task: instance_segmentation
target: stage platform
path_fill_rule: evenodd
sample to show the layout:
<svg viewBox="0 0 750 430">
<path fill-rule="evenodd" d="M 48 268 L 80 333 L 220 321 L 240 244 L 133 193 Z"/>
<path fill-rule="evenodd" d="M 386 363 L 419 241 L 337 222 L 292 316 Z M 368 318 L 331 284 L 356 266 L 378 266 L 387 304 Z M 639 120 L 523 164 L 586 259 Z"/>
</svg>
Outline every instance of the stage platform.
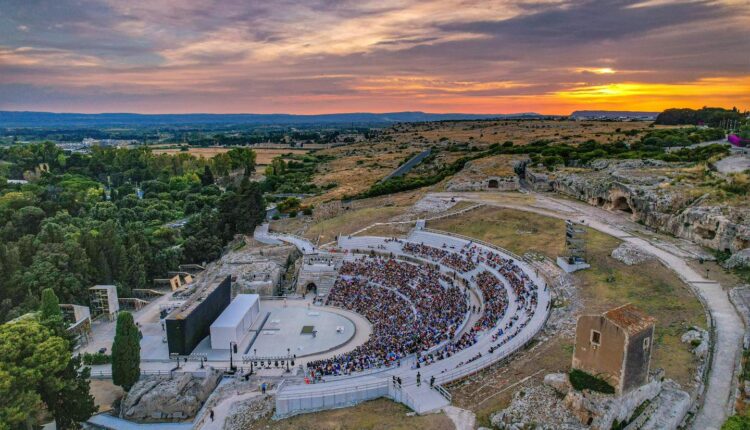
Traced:
<svg viewBox="0 0 750 430">
<path fill-rule="evenodd" d="M 311 307 L 308 311 L 306 307 L 278 307 L 271 311 L 268 319 L 247 354 L 253 356 L 256 350 L 258 356 L 286 356 L 288 347 L 292 354 L 302 357 L 333 350 L 350 340 L 355 335 L 355 324 L 345 316 L 323 310 L 317 307 Z M 316 331 L 315 337 L 310 331 Z"/>
</svg>

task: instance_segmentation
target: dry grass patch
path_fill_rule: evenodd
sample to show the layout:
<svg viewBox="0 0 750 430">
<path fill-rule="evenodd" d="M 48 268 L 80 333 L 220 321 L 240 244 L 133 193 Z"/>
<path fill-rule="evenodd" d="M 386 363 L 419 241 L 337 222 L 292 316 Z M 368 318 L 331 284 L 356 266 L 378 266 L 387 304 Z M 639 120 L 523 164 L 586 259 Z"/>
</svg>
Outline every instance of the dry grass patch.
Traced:
<svg viewBox="0 0 750 430">
<path fill-rule="evenodd" d="M 157 149 L 153 150 L 154 154 L 175 154 L 185 152 L 191 155 L 202 158 L 212 158 L 218 154 L 225 153 L 234 148 L 232 147 L 192 147 L 187 151 L 182 151 L 178 148 L 173 148 Z M 257 149 L 250 147 L 256 154 L 256 164 L 260 166 L 269 165 L 273 158 L 290 153 L 295 154 L 305 154 L 311 151 L 308 149 L 290 148 L 268 149 Z"/>
<path fill-rule="evenodd" d="M 413 429 L 436 430 L 451 430 L 455 428 L 451 420 L 443 413 L 420 416 L 406 416 L 411 411 L 403 405 L 384 399 L 377 399 L 351 407 L 301 415 L 278 421 L 267 419 L 252 427 L 273 430 L 384 430 L 409 430 Z"/>
</svg>

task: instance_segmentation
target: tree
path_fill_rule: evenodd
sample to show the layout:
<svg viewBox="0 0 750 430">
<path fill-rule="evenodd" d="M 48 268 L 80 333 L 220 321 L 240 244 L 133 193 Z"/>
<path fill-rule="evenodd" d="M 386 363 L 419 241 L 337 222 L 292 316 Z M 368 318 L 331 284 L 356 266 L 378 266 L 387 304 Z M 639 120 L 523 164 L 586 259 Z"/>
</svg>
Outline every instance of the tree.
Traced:
<svg viewBox="0 0 750 430">
<path fill-rule="evenodd" d="M 93 397 L 90 393 L 90 368 L 86 367 L 81 369 L 81 358 L 77 356 L 69 361 L 67 366 L 52 379 L 44 378 L 40 391 L 41 397 L 55 420 L 58 429 L 73 429 L 78 428 L 78 423 L 86 420 L 98 410 Z M 62 383 L 48 383 L 56 380 Z"/>
<path fill-rule="evenodd" d="M 77 428 L 77 423 L 87 419 L 97 410 L 93 397 L 90 393 L 90 385 L 89 381 L 90 369 L 86 367 L 80 370 L 81 364 L 80 358 L 76 357 L 70 360 L 65 368 L 53 375 L 47 375 L 41 380 L 39 392 L 43 401 L 54 418 L 58 429 Z M 73 353 L 73 339 L 67 332 L 57 297 L 51 288 L 43 289 L 39 315 L 40 322 L 56 336 L 65 339 L 69 347 L 69 354 Z"/>
<path fill-rule="evenodd" d="M 214 184 L 215 180 L 212 172 L 210 167 L 208 165 L 204 166 L 204 170 L 202 175 L 200 175 L 201 184 L 204 186 L 208 186 Z"/>
<path fill-rule="evenodd" d="M 120 386 L 127 392 L 140 377 L 140 356 L 139 331 L 134 322 L 132 314 L 128 312 L 120 312 L 117 318 L 115 338 L 112 347 L 112 378 L 114 383 Z"/>
<path fill-rule="evenodd" d="M 71 359 L 68 342 L 54 334 L 32 317 L 15 322 L 0 325 L 0 398 L 0 430 L 22 427 L 32 422 L 43 402 L 38 389 L 43 382 L 49 386 L 58 386 L 60 382 L 57 375 L 67 367 Z"/>
<path fill-rule="evenodd" d="M 59 300 L 54 292 L 51 288 L 47 288 L 42 291 L 42 293 L 39 317 L 40 322 L 58 336 L 65 337 L 65 327 L 62 312 L 59 305 Z"/>
</svg>

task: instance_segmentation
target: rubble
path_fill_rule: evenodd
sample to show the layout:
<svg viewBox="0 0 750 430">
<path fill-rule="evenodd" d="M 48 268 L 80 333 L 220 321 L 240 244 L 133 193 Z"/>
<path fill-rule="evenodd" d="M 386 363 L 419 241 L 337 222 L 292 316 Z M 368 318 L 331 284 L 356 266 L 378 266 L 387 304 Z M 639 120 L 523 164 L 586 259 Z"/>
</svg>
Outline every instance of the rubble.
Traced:
<svg viewBox="0 0 750 430">
<path fill-rule="evenodd" d="M 259 396 L 244 400 L 233 404 L 224 423 L 223 430 L 248 430 L 252 429 L 254 424 L 260 419 L 269 416 L 272 412 L 274 408 L 274 397 L 269 395 L 259 395 Z"/>
<path fill-rule="evenodd" d="M 690 330 L 682 335 L 681 340 L 684 343 L 688 343 L 692 346 L 691 350 L 699 359 L 704 359 L 708 356 L 709 346 L 709 335 L 707 331 L 697 327 L 691 327 Z"/>
<path fill-rule="evenodd" d="M 518 430 L 528 428 L 534 428 L 540 430 L 578 430 L 587 428 L 580 421 L 564 404 L 560 395 L 551 386 L 545 385 L 532 386 L 526 385 L 515 393 L 509 407 L 491 416 L 491 422 L 494 427 L 501 430 Z"/>
</svg>

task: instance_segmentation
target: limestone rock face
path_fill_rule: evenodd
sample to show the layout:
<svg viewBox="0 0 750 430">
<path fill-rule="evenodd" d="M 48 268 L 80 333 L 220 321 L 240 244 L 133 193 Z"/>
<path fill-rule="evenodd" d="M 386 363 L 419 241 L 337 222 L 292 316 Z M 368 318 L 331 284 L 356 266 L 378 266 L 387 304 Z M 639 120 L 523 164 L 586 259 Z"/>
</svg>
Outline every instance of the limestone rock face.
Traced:
<svg viewBox="0 0 750 430">
<path fill-rule="evenodd" d="M 627 265 L 635 265 L 643 263 L 654 258 L 651 254 L 644 251 L 627 242 L 623 242 L 622 244 L 612 251 L 611 256 Z"/>
<path fill-rule="evenodd" d="M 750 248 L 746 248 L 735 253 L 728 259 L 724 263 L 724 267 L 731 269 L 740 268 L 750 268 Z"/>
<path fill-rule="evenodd" d="M 699 175 L 691 165 L 651 160 L 596 160 L 584 167 L 560 169 L 554 172 L 548 172 L 538 166 L 526 167 L 525 180 L 536 190 L 553 190 L 611 211 L 619 211 L 629 215 L 631 219 L 666 233 L 689 240 L 706 247 L 718 250 L 736 252 L 750 247 L 750 219 L 748 208 L 717 204 L 706 201 L 704 193 L 694 184 L 684 180 L 685 176 Z"/>
<path fill-rule="evenodd" d="M 204 402 L 215 388 L 221 377 L 221 373 L 216 371 L 209 371 L 205 377 L 196 377 L 189 373 L 181 373 L 172 378 L 166 377 L 153 377 L 143 378 L 137 382 L 123 400 L 121 406 L 121 416 L 126 419 L 139 422 L 160 421 L 172 419 L 185 419 L 194 417 Z"/>
</svg>

